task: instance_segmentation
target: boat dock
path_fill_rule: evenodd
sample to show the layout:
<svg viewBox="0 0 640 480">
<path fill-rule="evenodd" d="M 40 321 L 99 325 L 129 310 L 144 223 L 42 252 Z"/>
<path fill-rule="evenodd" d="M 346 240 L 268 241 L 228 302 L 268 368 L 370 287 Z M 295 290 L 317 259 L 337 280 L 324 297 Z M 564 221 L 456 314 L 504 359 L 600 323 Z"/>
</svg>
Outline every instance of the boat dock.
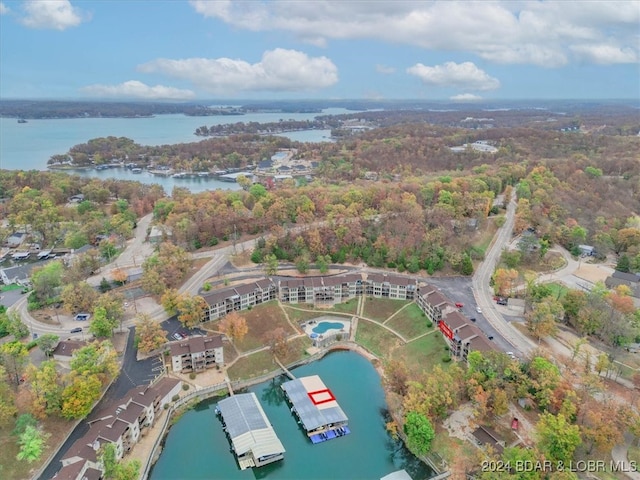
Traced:
<svg viewBox="0 0 640 480">
<path fill-rule="evenodd" d="M 220 401 L 215 410 L 222 420 L 224 430 L 227 434 L 241 470 L 253 467 L 259 467 L 283 459 L 285 451 L 284 447 L 276 434 L 258 400 L 254 393 L 233 395 Z"/>
<path fill-rule="evenodd" d="M 327 388 L 318 375 L 295 379 L 284 383 L 280 386 L 285 391 L 285 396 L 291 405 L 291 412 L 297 416 L 307 435 L 314 444 L 319 443 L 346 435 L 350 433 L 347 423 L 348 419 L 336 400 L 332 392 Z"/>
</svg>

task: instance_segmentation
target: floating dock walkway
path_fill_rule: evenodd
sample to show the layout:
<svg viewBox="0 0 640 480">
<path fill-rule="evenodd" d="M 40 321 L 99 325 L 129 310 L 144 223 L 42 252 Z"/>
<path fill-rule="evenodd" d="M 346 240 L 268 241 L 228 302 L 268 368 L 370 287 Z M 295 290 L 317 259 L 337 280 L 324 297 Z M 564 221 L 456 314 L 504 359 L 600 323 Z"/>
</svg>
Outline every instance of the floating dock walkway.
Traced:
<svg viewBox="0 0 640 480">
<path fill-rule="evenodd" d="M 319 443 L 346 435 L 350 433 L 347 423 L 348 419 L 336 400 L 332 392 L 327 388 L 318 375 L 295 379 L 284 383 L 280 386 L 285 391 L 285 396 L 291 405 L 291 410 L 298 418 L 307 435 L 314 444 Z"/>
</svg>

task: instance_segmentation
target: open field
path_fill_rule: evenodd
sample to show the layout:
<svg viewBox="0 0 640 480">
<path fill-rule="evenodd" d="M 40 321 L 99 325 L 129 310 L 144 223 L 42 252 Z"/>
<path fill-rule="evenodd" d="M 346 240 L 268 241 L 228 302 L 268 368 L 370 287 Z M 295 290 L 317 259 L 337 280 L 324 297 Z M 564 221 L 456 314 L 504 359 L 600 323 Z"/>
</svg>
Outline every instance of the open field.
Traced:
<svg viewBox="0 0 640 480">
<path fill-rule="evenodd" d="M 248 332 L 243 339 L 235 343 L 236 347 L 240 352 L 244 352 L 264 346 L 264 338 L 266 333 L 274 330 L 279 327 L 283 328 L 288 335 L 292 335 L 296 333 L 287 321 L 283 312 L 275 301 L 271 301 L 250 310 L 244 310 L 238 313 L 247 321 Z M 222 319 L 218 319 L 214 321 L 205 323 L 205 327 L 212 330 L 220 330 L 219 326 Z"/>
<path fill-rule="evenodd" d="M 384 324 L 396 331 L 406 339 L 409 340 L 429 331 L 433 329 L 433 324 L 420 309 L 417 304 L 414 303 L 409 305 L 398 313 L 392 319 Z M 426 326 L 431 323 L 431 327 Z"/>
<path fill-rule="evenodd" d="M 241 358 L 232 365 L 228 370 L 228 375 L 231 380 L 244 380 L 259 376 L 270 372 L 279 368 L 273 358 L 271 351 L 267 350 L 263 350 Z M 310 347 L 312 343 L 310 339 L 305 336 L 301 336 L 290 341 L 290 350 L 287 356 L 279 358 L 283 365 L 287 365 L 300 360 L 307 356 L 306 349 Z"/>
<path fill-rule="evenodd" d="M 381 322 L 383 322 L 405 305 L 409 303 L 409 301 L 403 300 L 397 300 L 382 298 L 363 297 L 364 303 L 363 316 Z"/>
<path fill-rule="evenodd" d="M 343 310 L 331 308 L 314 309 L 314 305 L 303 304 L 293 306 L 291 305 L 283 305 L 283 308 L 287 313 L 292 322 L 298 325 L 301 323 L 330 313 L 345 314 L 345 310 L 353 309 L 355 313 L 355 305 L 349 305 Z"/>
<path fill-rule="evenodd" d="M 449 357 L 449 351 L 445 350 L 446 344 L 442 336 L 439 332 L 435 332 L 397 348 L 392 352 L 391 357 L 404 363 L 410 371 L 412 375 L 417 375 L 440 363 L 443 367 L 451 362 L 444 363 L 443 359 Z"/>
<path fill-rule="evenodd" d="M 385 359 L 389 359 L 389 352 L 401 344 L 401 340 L 390 332 L 382 327 L 372 322 L 364 320 L 359 320 L 356 334 L 356 342 L 380 358 Z"/>
<path fill-rule="evenodd" d="M 264 350 L 238 359 L 227 371 L 230 380 L 244 380 L 259 376 L 267 373 L 278 368 L 277 364 L 274 362 L 273 357 L 270 351 Z"/>
</svg>

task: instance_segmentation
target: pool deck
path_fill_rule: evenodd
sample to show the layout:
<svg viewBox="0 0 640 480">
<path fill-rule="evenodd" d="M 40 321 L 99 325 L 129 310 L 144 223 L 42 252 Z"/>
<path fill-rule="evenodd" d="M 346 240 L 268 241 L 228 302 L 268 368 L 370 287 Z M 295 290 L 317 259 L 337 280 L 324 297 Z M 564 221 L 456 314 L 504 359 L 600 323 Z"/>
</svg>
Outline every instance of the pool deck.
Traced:
<svg viewBox="0 0 640 480">
<path fill-rule="evenodd" d="M 325 332 L 326 334 L 341 333 L 349 334 L 351 326 L 351 320 L 346 320 L 342 317 L 324 315 L 304 322 L 301 326 L 306 334 L 311 338 L 317 338 L 311 334 L 314 334 L 313 329 L 323 322 L 338 323 L 342 324 L 342 328 L 333 328 L 329 329 Z M 317 337 L 323 334 L 315 334 Z"/>
</svg>

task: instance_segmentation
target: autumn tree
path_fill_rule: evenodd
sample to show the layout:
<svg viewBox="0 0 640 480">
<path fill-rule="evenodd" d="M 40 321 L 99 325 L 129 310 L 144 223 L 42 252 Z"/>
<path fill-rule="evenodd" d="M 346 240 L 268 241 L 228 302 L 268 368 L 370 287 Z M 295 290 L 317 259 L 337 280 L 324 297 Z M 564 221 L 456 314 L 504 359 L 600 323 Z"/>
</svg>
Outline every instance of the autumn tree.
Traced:
<svg viewBox="0 0 640 480">
<path fill-rule="evenodd" d="M 17 411 L 15 404 L 15 394 L 9 387 L 9 385 L 6 380 L 7 378 L 7 369 L 2 365 L 0 365 L 0 425 L 6 425 L 16 415 Z"/>
<path fill-rule="evenodd" d="M 277 257 L 273 254 L 269 254 L 264 257 L 263 262 L 264 260 L 265 275 L 269 276 L 277 274 L 278 268 L 279 263 Z"/>
<path fill-rule="evenodd" d="M 493 276 L 494 290 L 497 295 L 504 296 L 510 296 L 512 293 L 515 285 L 515 281 L 517 280 L 519 275 L 517 270 L 509 269 L 497 268 Z"/>
<path fill-rule="evenodd" d="M 409 372 L 405 363 L 394 359 L 392 359 L 385 363 L 384 372 L 384 382 L 391 391 L 403 397 L 406 393 L 408 388 Z"/>
<path fill-rule="evenodd" d="M 45 357 L 50 357 L 52 354 L 59 341 L 59 338 L 56 334 L 43 334 L 38 337 L 36 341 L 36 344 L 41 351 L 47 356 Z"/>
<path fill-rule="evenodd" d="M 64 269 L 62 261 L 54 260 L 41 267 L 35 267 L 31 275 L 31 282 L 33 289 L 33 294 L 39 304 L 45 304 L 50 300 L 56 297 L 59 293 L 58 289 L 62 284 Z"/>
<path fill-rule="evenodd" d="M 185 293 L 179 296 L 177 305 L 178 319 L 186 328 L 191 328 L 203 321 L 204 313 L 209 306 L 202 296 Z"/>
<path fill-rule="evenodd" d="M 86 282 L 78 282 L 66 286 L 61 293 L 61 298 L 65 306 L 66 310 L 73 314 L 80 312 L 91 312 L 99 295 L 97 291 Z"/>
<path fill-rule="evenodd" d="M 182 282 L 192 265 L 191 255 L 182 248 L 174 245 L 168 242 L 163 242 L 159 247 L 158 251 L 144 261 L 143 266 L 143 285 L 151 291 L 159 294 L 163 292 L 165 288 L 175 288 Z"/>
<path fill-rule="evenodd" d="M 113 336 L 113 331 L 117 326 L 117 321 L 108 317 L 106 309 L 103 307 L 96 307 L 89 328 L 90 333 L 99 338 L 107 338 Z"/>
<path fill-rule="evenodd" d="M 61 414 L 63 418 L 70 419 L 76 419 L 85 417 L 91 410 L 95 402 L 99 399 L 102 387 L 102 383 L 97 375 L 87 371 L 82 373 L 72 373 L 70 376 L 70 382 L 64 389 L 62 393 L 62 403 Z"/>
<path fill-rule="evenodd" d="M 542 414 L 536 426 L 536 430 L 538 437 L 538 447 L 543 453 L 546 459 L 556 463 L 561 462 L 568 464 L 572 461 L 575 450 L 582 442 L 579 427 L 576 425 L 571 425 L 562 414 L 554 415 L 547 412 Z"/>
<path fill-rule="evenodd" d="M 540 342 L 541 338 L 554 334 L 557 330 L 557 321 L 564 317 L 564 310 L 560 302 L 550 297 L 545 297 L 539 302 L 533 304 L 532 308 L 525 314 L 526 324 L 528 329 Z"/>
<path fill-rule="evenodd" d="M 178 310 L 178 306 L 180 298 L 179 292 L 175 289 L 167 289 L 162 295 L 161 300 L 161 304 L 167 314 L 171 316 L 176 314 Z"/>
<path fill-rule="evenodd" d="M 143 353 L 148 353 L 158 348 L 159 348 L 167 342 L 167 333 L 158 322 L 155 322 L 148 314 L 140 314 L 137 319 L 136 324 L 136 336 L 138 340 L 138 350 Z"/>
<path fill-rule="evenodd" d="M 109 341 L 105 341 L 99 342 L 95 341 L 75 351 L 74 352 L 70 362 L 71 371 L 78 375 L 91 374 L 99 375 L 106 380 L 113 378 L 119 372 L 119 365 L 117 359 L 117 355 L 112 345 Z"/>
<path fill-rule="evenodd" d="M 225 316 L 220 322 L 219 329 L 230 339 L 234 342 L 240 342 L 248 332 L 248 328 L 246 320 L 236 312 L 234 311 Z"/>
<path fill-rule="evenodd" d="M 55 414 L 60 411 L 62 398 L 63 384 L 62 378 L 56 367 L 56 363 L 53 359 L 44 362 L 38 367 L 31 365 L 27 368 L 26 375 L 30 384 L 30 390 L 32 397 L 32 411 L 37 418 L 42 418 L 47 415 Z"/>
<path fill-rule="evenodd" d="M 128 274 L 125 269 L 120 268 L 116 268 L 111 271 L 111 278 L 112 278 L 114 282 L 118 283 L 120 285 L 124 285 L 126 282 L 128 278 Z"/>
<path fill-rule="evenodd" d="M 20 379 L 29 360 L 28 355 L 28 351 L 25 345 L 17 340 L 0 345 L 0 354 L 2 361 L 7 373 L 15 384 L 16 386 L 20 384 Z"/>
<path fill-rule="evenodd" d="M 96 308 L 100 307 L 105 309 L 106 318 L 113 323 L 122 325 L 122 321 L 124 317 L 124 301 L 125 299 L 123 294 L 119 292 L 107 292 L 100 295 L 95 303 Z"/>
<path fill-rule="evenodd" d="M 286 358 L 291 350 L 291 346 L 288 341 L 288 335 L 284 328 L 279 327 L 266 333 L 264 340 L 265 344 L 269 346 L 273 355 L 279 358 Z"/>
<path fill-rule="evenodd" d="M 11 335 L 13 335 L 14 339 L 21 339 L 29 335 L 29 328 L 23 323 L 19 311 L 13 310 L 6 313 L 7 317 L 7 332 Z"/>
</svg>

